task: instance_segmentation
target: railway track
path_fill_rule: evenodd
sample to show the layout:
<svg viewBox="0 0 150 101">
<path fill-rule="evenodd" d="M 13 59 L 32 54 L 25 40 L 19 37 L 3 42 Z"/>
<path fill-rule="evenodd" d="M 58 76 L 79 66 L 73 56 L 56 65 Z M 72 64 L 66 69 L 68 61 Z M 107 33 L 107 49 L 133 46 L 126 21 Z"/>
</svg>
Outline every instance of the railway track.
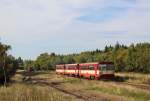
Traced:
<svg viewBox="0 0 150 101">
<path fill-rule="evenodd" d="M 127 85 L 131 86 L 145 90 L 146 90 L 150 91 L 150 85 L 146 84 L 138 84 L 127 82 L 114 82 L 117 84 Z"/>
<path fill-rule="evenodd" d="M 59 86 L 60 83 L 63 83 L 61 82 L 47 82 L 47 81 L 40 79 L 33 79 L 31 80 L 35 82 L 33 83 L 41 86 L 45 85 L 43 86 L 46 86 L 51 87 L 57 90 L 66 94 L 68 94 L 75 97 L 84 101 L 111 101 L 109 99 L 105 98 L 101 98 L 94 96 L 89 96 L 81 93 L 80 91 L 76 92 L 77 91 L 74 92 L 66 90 L 60 87 Z"/>
<path fill-rule="evenodd" d="M 145 90 L 150 91 L 150 85 L 146 84 L 137 84 L 129 82 L 124 82 L 116 81 L 112 80 L 112 81 L 110 79 L 110 82 L 112 82 L 116 84 L 119 85 L 127 85 L 141 89 Z M 41 78 L 47 80 L 50 78 Z M 73 78 L 75 77 L 71 77 L 69 78 Z M 28 76 L 30 75 L 25 75 Z M 86 80 L 88 79 L 83 79 Z M 32 76 L 31 74 L 30 76 Z M 29 73 L 28 72 L 28 74 L 29 74 Z M 61 74 L 61 76 L 62 76 L 62 75 Z M 64 76 L 63 75 L 63 77 L 64 77 Z M 67 77 L 68 77 L 68 76 L 67 75 Z M 106 81 L 107 81 L 107 80 L 106 79 Z M 109 81 L 108 80 L 108 82 L 109 82 Z"/>
<path fill-rule="evenodd" d="M 137 84 L 129 82 L 123 82 L 113 81 L 109 81 L 107 82 L 112 82 L 118 85 L 127 85 L 141 89 L 145 90 L 150 91 L 150 85 L 146 84 Z M 47 78 L 43 78 L 41 79 L 48 80 L 48 78 Z M 82 80 L 86 80 L 88 81 L 90 80 L 84 79 Z M 71 78 L 75 78 L 73 77 L 68 77 Z M 104 82 L 105 82 L 105 81 L 104 80 Z"/>
<path fill-rule="evenodd" d="M 65 82 L 60 82 L 50 81 L 49 80 L 53 78 L 36 78 L 32 77 L 30 81 L 32 81 L 33 84 L 36 84 L 40 86 L 45 86 L 56 89 L 57 90 L 65 94 L 69 94 L 68 95 L 76 97 L 76 98 L 81 100 L 84 101 L 112 101 L 108 98 L 103 98 L 105 97 L 100 98 L 99 96 L 93 96 L 87 95 L 79 91 L 74 91 L 74 92 L 67 90 L 60 86 L 62 84 L 60 83 L 64 83 Z M 112 82 L 116 84 L 117 85 L 127 85 L 135 87 L 141 89 L 145 90 L 150 91 L 150 85 L 142 84 L 137 84 L 124 82 L 112 81 L 105 81 L 108 82 Z M 84 79 L 82 79 L 88 81 L 90 80 Z M 73 77 L 68 77 L 71 78 L 75 78 Z"/>
<path fill-rule="evenodd" d="M 145 90 L 150 91 L 150 85 L 146 84 L 137 84 L 129 82 L 125 82 L 113 81 L 109 80 L 109 81 L 108 80 L 104 80 L 104 83 L 106 81 L 115 83 L 115 84 L 120 85 L 127 85 L 141 89 Z M 71 77 L 69 78 L 73 78 L 75 77 Z M 89 80 L 85 79 L 83 80 L 87 80 L 87 81 Z"/>
<path fill-rule="evenodd" d="M 55 89 L 66 94 L 76 97 L 76 98 L 81 100 L 84 101 L 111 101 L 111 99 L 107 98 L 103 98 L 103 97 L 101 98 L 97 96 L 94 96 L 86 95 L 83 93 L 79 91 L 73 91 L 75 92 L 69 91 L 65 89 L 60 86 L 62 84 L 60 83 L 65 83 L 63 82 L 49 82 L 45 80 L 48 80 L 48 78 L 43 79 L 45 78 L 40 79 L 38 78 L 34 78 L 32 80 L 37 82 L 33 84 L 37 84 L 41 86 L 47 86 Z M 126 82 L 115 82 L 118 86 L 118 84 L 123 85 L 128 85 L 138 88 L 150 91 L 150 85 L 142 84 L 124 83 Z M 85 78 L 84 80 L 86 80 Z"/>
<path fill-rule="evenodd" d="M 125 82 L 113 81 L 105 79 L 104 78 L 104 83 L 106 81 L 115 83 L 116 84 L 123 85 L 127 85 L 138 88 L 150 91 L 150 85 L 146 84 L 137 84 L 129 82 Z M 69 78 L 73 78 L 75 77 L 71 77 Z M 87 81 L 89 80 L 85 79 L 83 80 L 87 80 Z"/>
<path fill-rule="evenodd" d="M 129 82 L 123 82 L 117 81 L 113 81 L 105 79 L 103 79 L 105 83 L 105 81 L 106 81 L 110 82 L 109 81 L 114 83 L 118 85 L 127 85 L 141 89 L 150 91 L 150 85 L 146 84 L 137 84 Z M 72 76 L 71 78 L 73 78 Z M 87 80 L 86 78 L 85 80 Z"/>
</svg>

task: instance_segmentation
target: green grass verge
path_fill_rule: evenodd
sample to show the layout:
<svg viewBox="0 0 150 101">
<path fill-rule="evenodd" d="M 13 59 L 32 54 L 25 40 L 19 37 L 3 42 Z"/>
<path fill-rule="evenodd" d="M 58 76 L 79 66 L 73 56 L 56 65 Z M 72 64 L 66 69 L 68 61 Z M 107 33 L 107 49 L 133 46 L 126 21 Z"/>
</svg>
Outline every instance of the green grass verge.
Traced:
<svg viewBox="0 0 150 101">
<path fill-rule="evenodd" d="M 134 99 L 136 101 L 150 101 L 150 94 L 142 92 L 141 92 L 134 90 L 130 90 L 123 88 L 115 88 L 107 87 L 109 88 L 104 87 L 92 86 L 93 87 L 89 87 L 85 90 L 90 90 L 99 91 L 105 93 L 116 95 L 122 96 L 126 96 L 125 97 Z"/>
</svg>

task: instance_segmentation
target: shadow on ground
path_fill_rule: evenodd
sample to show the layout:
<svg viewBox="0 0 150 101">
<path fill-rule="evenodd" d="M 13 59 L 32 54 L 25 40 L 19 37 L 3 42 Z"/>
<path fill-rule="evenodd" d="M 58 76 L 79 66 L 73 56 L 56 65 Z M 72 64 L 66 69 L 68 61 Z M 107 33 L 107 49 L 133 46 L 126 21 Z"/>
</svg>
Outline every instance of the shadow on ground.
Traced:
<svg viewBox="0 0 150 101">
<path fill-rule="evenodd" d="M 121 82 L 125 82 L 129 80 L 130 79 L 135 79 L 127 76 L 125 77 L 119 76 L 115 76 L 114 78 L 110 79 L 100 79 L 104 81 L 108 81 Z"/>
</svg>

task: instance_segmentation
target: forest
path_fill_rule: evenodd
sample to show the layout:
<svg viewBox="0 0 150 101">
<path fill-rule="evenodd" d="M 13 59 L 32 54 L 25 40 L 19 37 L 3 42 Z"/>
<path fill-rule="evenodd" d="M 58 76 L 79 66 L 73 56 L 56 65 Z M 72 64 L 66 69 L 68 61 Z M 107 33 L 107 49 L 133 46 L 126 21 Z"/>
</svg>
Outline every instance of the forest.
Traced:
<svg viewBox="0 0 150 101">
<path fill-rule="evenodd" d="M 55 70 L 55 65 L 60 64 L 68 64 L 77 63 L 96 62 L 109 61 L 114 62 L 115 66 L 115 71 L 118 72 L 133 72 L 146 73 L 150 73 L 150 43 L 142 43 L 132 44 L 129 46 L 123 45 L 118 43 L 117 42 L 115 46 L 105 46 L 104 50 L 97 49 L 93 51 L 88 51 L 82 52 L 77 54 L 77 53 L 65 55 L 62 55 L 53 53 L 49 54 L 47 53 L 43 53 L 38 56 L 36 60 L 23 60 L 21 57 L 17 58 L 13 57 L 12 55 L 8 54 L 8 52 L 11 48 L 11 46 L 10 45 L 6 45 L 2 43 L 0 43 L 0 78 L 4 80 L 1 81 L 4 81 L 9 80 L 10 77 L 14 75 L 16 70 L 19 69 L 21 69 L 26 70 L 31 69 L 35 71 L 39 71 L 43 70 L 44 71 L 51 70 Z"/>
<path fill-rule="evenodd" d="M 0 101 L 27 101 L 25 100 L 32 101 L 98 101 L 102 98 L 102 101 L 122 101 L 122 99 L 126 99 L 125 101 L 149 101 L 150 97 L 150 93 L 149 92 L 150 88 L 149 83 L 150 85 L 150 75 L 147 73 L 150 73 L 150 43 L 144 43 L 132 44 L 128 46 L 117 43 L 113 46 L 106 46 L 103 50 L 97 49 L 93 51 L 85 51 L 85 52 L 63 55 L 53 53 L 47 54 L 49 53 L 43 53 L 38 56 L 36 60 L 24 60 L 20 57 L 16 58 L 10 54 L 9 50 L 11 50 L 11 46 L 6 44 L 0 43 L 0 78 L 1 84 L 4 84 L 6 86 L 1 86 L 0 93 Z M 101 62 L 103 61 L 109 61 L 114 62 L 115 66 L 115 79 L 110 80 L 109 82 L 104 80 L 93 80 L 81 79 L 60 75 L 56 75 L 55 71 L 55 65 L 60 64 L 82 63 L 89 62 Z M 117 98 L 113 98 L 117 96 Z"/>
<path fill-rule="evenodd" d="M 98 49 L 97 49 L 93 51 L 88 51 L 82 52 L 77 54 L 77 53 L 65 55 L 63 55 L 52 53 L 43 53 L 38 56 L 36 60 L 25 60 L 23 61 L 20 56 L 18 59 L 20 65 L 20 69 L 29 69 L 29 68 L 36 71 L 37 70 L 55 70 L 55 65 L 60 64 L 66 64 L 79 63 L 94 62 L 109 61 L 114 62 L 115 66 L 115 71 L 118 72 L 135 72 L 146 73 L 150 73 L 150 43 L 142 43 L 132 44 L 129 46 L 124 45 L 117 42 L 116 45 L 112 46 L 105 46 L 104 50 Z"/>
</svg>

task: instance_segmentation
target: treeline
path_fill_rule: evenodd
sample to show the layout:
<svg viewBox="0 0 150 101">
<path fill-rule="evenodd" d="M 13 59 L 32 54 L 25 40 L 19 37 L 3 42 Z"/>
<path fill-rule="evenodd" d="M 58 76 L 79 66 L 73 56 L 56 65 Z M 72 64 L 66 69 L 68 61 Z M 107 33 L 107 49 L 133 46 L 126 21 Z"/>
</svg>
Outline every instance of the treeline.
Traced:
<svg viewBox="0 0 150 101">
<path fill-rule="evenodd" d="M 16 59 L 11 55 L 8 54 L 8 50 L 12 49 L 11 48 L 11 46 L 10 45 L 6 45 L 0 42 L 0 82 L 3 83 L 4 83 L 4 80 L 6 82 L 15 74 L 16 70 L 18 67 L 18 63 Z"/>
<path fill-rule="evenodd" d="M 24 67 L 27 69 L 31 68 L 34 70 L 54 70 L 56 64 L 63 64 L 80 63 L 91 62 L 106 61 L 110 61 L 114 62 L 115 66 L 115 71 L 123 71 L 148 73 L 150 73 L 150 43 L 145 43 L 131 44 L 130 46 L 122 45 L 118 43 L 117 42 L 115 46 L 106 46 L 104 50 L 97 49 L 94 51 L 90 51 L 82 52 L 79 54 L 58 55 L 54 54 L 56 53 L 47 54 L 49 53 L 44 53 L 40 54 L 35 61 L 29 60 L 24 61 Z"/>
</svg>

